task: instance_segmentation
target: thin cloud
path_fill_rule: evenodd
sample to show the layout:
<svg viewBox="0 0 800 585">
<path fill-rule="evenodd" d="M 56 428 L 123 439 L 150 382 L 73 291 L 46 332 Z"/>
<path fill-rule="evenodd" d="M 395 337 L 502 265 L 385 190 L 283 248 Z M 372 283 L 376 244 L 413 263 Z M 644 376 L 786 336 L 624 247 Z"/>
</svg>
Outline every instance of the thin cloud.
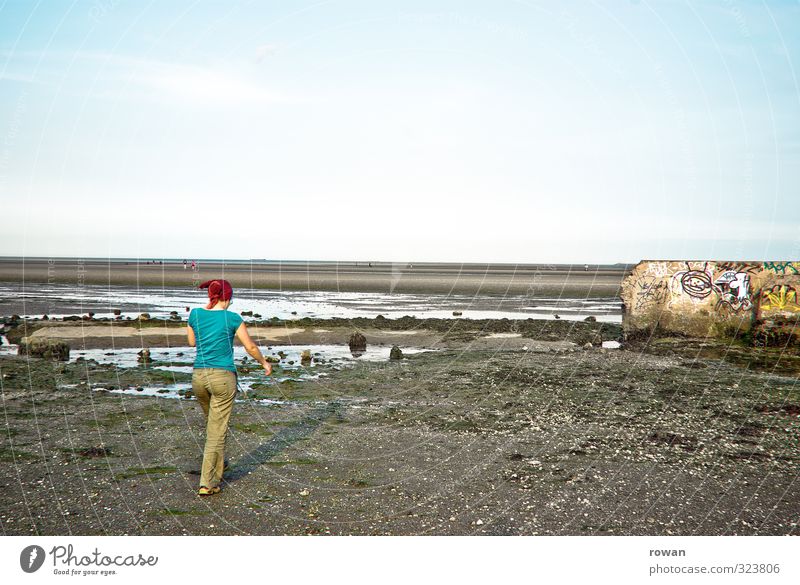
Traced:
<svg viewBox="0 0 800 585">
<path fill-rule="evenodd" d="M 238 106 L 277 103 L 304 103 L 308 100 L 276 91 L 264 85 L 257 77 L 257 73 L 238 63 L 210 66 L 136 58 L 118 54 L 86 51 L 58 52 L 19 52 L 8 57 L 13 61 L 24 61 L 15 65 L 23 65 L 35 59 L 41 63 L 37 79 L 11 72 L 0 75 L 0 80 L 45 84 L 51 76 L 53 82 L 63 83 L 63 70 L 68 63 L 74 80 L 83 76 L 82 87 L 90 86 L 94 88 L 91 92 L 81 94 L 98 99 L 127 99 L 210 106 Z M 266 45 L 258 49 L 265 56 L 275 49 Z M 74 63 L 82 61 L 83 67 Z"/>
<path fill-rule="evenodd" d="M 203 103 L 221 105 L 235 105 L 269 103 L 283 103 L 291 101 L 288 97 L 268 89 L 250 79 L 225 71 L 199 67 L 152 62 L 131 75 L 131 80 L 135 83 L 156 91 L 159 98 L 187 103 Z"/>
</svg>

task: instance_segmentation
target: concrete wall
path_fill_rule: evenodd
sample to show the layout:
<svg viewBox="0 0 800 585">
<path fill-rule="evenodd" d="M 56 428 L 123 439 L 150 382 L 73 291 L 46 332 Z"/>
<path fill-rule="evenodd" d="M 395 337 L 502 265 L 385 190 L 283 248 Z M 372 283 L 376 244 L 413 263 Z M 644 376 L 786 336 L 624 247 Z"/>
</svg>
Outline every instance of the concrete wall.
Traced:
<svg viewBox="0 0 800 585">
<path fill-rule="evenodd" d="M 800 305 L 798 295 L 800 288 L 800 262 L 732 262 L 710 261 L 641 261 L 623 281 L 621 297 L 623 304 L 623 328 L 626 338 L 648 335 L 653 332 L 674 333 L 697 337 L 734 335 L 749 332 L 757 343 L 774 345 L 786 341 L 793 343 L 800 341 Z"/>
</svg>

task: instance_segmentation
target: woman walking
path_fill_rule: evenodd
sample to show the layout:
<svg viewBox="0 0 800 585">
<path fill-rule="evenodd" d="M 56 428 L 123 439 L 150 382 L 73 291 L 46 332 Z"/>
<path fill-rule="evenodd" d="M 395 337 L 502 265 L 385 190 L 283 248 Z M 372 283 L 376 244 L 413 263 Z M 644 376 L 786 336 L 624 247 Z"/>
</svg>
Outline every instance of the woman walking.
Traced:
<svg viewBox="0 0 800 585">
<path fill-rule="evenodd" d="M 208 290 L 209 301 L 205 308 L 195 308 L 190 312 L 187 331 L 189 345 L 197 348 L 192 381 L 193 391 L 207 419 L 206 439 L 200 481 L 199 495 L 210 495 L 219 493 L 224 467 L 224 450 L 227 431 L 237 385 L 237 374 L 233 357 L 233 338 L 237 337 L 249 355 L 261 364 L 267 376 L 271 374 L 271 365 L 262 355 L 257 345 L 252 340 L 240 315 L 228 310 L 232 302 L 233 290 L 228 281 L 219 279 L 202 283 L 199 288 Z"/>
</svg>

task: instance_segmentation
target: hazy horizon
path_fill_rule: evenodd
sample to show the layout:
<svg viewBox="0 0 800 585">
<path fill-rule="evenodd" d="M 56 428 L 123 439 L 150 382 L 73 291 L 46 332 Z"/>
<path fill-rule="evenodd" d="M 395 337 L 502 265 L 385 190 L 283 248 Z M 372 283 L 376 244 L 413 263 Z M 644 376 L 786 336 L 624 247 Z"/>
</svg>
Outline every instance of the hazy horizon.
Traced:
<svg viewBox="0 0 800 585">
<path fill-rule="evenodd" d="M 21 256 L 312 258 L 322 261 L 383 259 L 390 262 L 630 263 L 642 258 L 705 258 L 791 260 L 800 257 L 800 87 L 795 65 L 800 59 L 800 35 L 793 34 L 800 17 L 800 2 L 766 4 L 645 2 L 435 2 L 369 3 L 353 1 L 251 5 L 243 3 L 138 3 L 79 1 L 69 5 L 11 1 L 0 4 L 0 195 L 5 223 L 0 236 L 0 253 Z"/>
</svg>

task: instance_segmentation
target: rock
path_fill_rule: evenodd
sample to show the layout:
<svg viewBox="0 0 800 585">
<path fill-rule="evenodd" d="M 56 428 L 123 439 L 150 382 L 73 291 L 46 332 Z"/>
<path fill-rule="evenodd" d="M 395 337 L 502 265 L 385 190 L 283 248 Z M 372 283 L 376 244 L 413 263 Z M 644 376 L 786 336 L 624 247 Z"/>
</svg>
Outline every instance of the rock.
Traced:
<svg viewBox="0 0 800 585">
<path fill-rule="evenodd" d="M 88 312 L 88 316 L 91 320 L 94 316 L 96 314 L 93 312 Z"/>
<path fill-rule="evenodd" d="M 297 315 L 297 312 L 296 311 L 292 311 L 291 314 L 293 315 Z"/>
<path fill-rule="evenodd" d="M 358 353 L 360 354 L 366 351 L 367 346 L 367 342 L 365 336 L 359 332 L 356 331 L 350 336 L 348 344 L 352 354 Z"/>
<path fill-rule="evenodd" d="M 462 316 L 463 313 L 460 311 L 453 311 L 452 315 L 455 316 Z"/>
<path fill-rule="evenodd" d="M 403 358 L 403 354 L 400 348 L 396 345 L 393 345 L 390 351 L 390 360 L 400 360 Z"/>
<path fill-rule="evenodd" d="M 119 309 L 114 309 L 113 311 L 113 315 L 116 316 L 120 316 L 121 314 L 121 310 Z"/>
<path fill-rule="evenodd" d="M 591 342 L 588 342 L 582 346 L 584 350 L 588 350 L 593 349 L 593 346 Z"/>
<path fill-rule="evenodd" d="M 271 364 L 278 364 L 280 361 L 280 359 L 272 356 L 265 356 L 265 360 Z"/>
<path fill-rule="evenodd" d="M 139 317 L 139 320 L 142 321 L 147 321 L 151 319 L 151 317 L 149 313 L 141 313 Z"/>
<path fill-rule="evenodd" d="M 251 311 L 242 311 L 241 314 L 241 316 L 253 316 L 253 312 Z"/>
<path fill-rule="evenodd" d="M 64 316 L 62 319 L 62 321 L 78 321 L 82 319 L 78 316 L 74 315 L 69 315 L 71 316 Z"/>
<path fill-rule="evenodd" d="M 253 313 L 253 317 L 258 319 L 262 318 L 262 315 L 258 313 Z"/>
<path fill-rule="evenodd" d="M 18 355 L 25 355 L 31 357 L 37 357 L 65 361 L 69 361 L 69 346 L 66 342 L 57 340 L 32 338 L 25 337 L 20 340 L 18 347 Z"/>
<path fill-rule="evenodd" d="M 283 350 L 279 350 L 277 353 L 277 355 L 282 359 L 284 359 L 288 356 L 287 355 Z"/>
<path fill-rule="evenodd" d="M 138 352 L 138 362 L 144 364 L 150 363 L 151 359 L 151 353 L 149 349 L 145 348 Z"/>
<path fill-rule="evenodd" d="M 312 360 L 312 356 L 310 350 L 306 349 L 301 354 L 300 359 L 301 365 L 305 366 L 310 365 Z"/>
<path fill-rule="evenodd" d="M 558 314 L 554 314 L 554 318 L 556 319 L 560 319 L 560 316 Z"/>
<path fill-rule="evenodd" d="M 49 316 L 46 314 L 42 316 L 42 320 L 49 320 Z"/>
<path fill-rule="evenodd" d="M 171 311 L 170 314 L 170 320 L 180 320 L 180 318 L 177 311 Z"/>
<path fill-rule="evenodd" d="M 584 319 L 585 322 L 596 322 L 597 320 L 595 316 L 589 316 Z"/>
</svg>

